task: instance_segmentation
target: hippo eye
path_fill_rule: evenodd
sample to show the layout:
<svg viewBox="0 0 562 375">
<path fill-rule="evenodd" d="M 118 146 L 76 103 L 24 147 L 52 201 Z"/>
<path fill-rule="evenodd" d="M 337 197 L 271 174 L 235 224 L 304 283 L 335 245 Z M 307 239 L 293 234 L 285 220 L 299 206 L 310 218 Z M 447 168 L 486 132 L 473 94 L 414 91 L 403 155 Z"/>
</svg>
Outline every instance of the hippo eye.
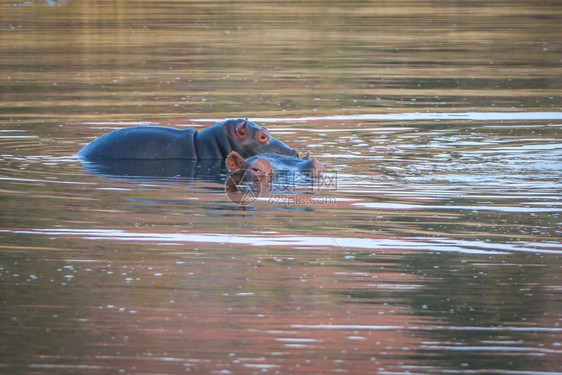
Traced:
<svg viewBox="0 0 562 375">
<path fill-rule="evenodd" d="M 269 140 L 269 135 L 266 131 L 262 130 L 257 134 L 257 138 L 259 142 L 263 143 L 267 143 Z"/>
</svg>

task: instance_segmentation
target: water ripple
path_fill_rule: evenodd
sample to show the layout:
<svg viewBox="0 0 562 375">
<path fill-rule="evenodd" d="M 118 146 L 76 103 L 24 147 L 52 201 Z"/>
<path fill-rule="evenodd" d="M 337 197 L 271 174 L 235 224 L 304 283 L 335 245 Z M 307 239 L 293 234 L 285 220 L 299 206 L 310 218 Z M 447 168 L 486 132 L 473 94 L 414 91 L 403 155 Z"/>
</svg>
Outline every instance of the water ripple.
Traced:
<svg viewBox="0 0 562 375">
<path fill-rule="evenodd" d="M 102 229 L 37 229 L 31 230 L 0 231 L 18 234 L 30 234 L 56 236 L 74 236 L 90 240 L 139 241 L 162 243 L 183 243 L 188 242 L 222 244 L 232 244 L 265 247 L 284 247 L 293 248 L 297 247 L 314 249 L 323 248 L 357 249 L 387 251 L 401 251 L 410 252 L 415 251 L 450 252 L 495 255 L 504 254 L 512 252 L 523 252 L 557 254 L 562 254 L 562 249 L 558 243 L 551 243 L 549 247 L 545 247 L 542 243 L 523 242 L 511 243 L 489 243 L 484 241 L 466 240 L 459 240 L 437 237 L 428 238 L 422 237 L 412 237 L 399 239 L 343 237 L 330 237 L 312 236 L 259 234 L 237 235 L 214 233 L 164 233 L 128 232 L 120 230 Z"/>
<path fill-rule="evenodd" d="M 351 120 L 355 121 L 362 120 L 401 121 L 440 120 L 445 120 L 449 121 L 454 120 L 491 121 L 507 121 L 516 120 L 520 121 L 539 120 L 562 120 L 562 112 L 470 112 L 446 113 L 417 112 L 413 113 L 399 113 L 377 114 L 359 114 L 324 116 L 314 116 L 292 117 L 280 118 L 260 117 L 252 118 L 252 121 L 267 123 L 292 122 L 325 121 L 344 121 Z M 199 122 L 205 122 L 224 121 L 215 119 L 192 119 L 192 121 Z"/>
</svg>

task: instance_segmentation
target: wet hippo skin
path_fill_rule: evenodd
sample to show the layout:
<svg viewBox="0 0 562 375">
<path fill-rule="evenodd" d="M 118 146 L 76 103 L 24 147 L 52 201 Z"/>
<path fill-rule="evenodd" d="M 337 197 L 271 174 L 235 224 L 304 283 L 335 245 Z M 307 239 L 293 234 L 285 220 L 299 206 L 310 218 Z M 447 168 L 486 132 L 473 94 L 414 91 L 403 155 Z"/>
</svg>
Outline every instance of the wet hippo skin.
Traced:
<svg viewBox="0 0 562 375">
<path fill-rule="evenodd" d="M 236 191 L 239 184 L 254 183 L 258 183 L 262 189 L 270 184 L 276 173 L 282 172 L 286 173 L 296 172 L 316 177 L 320 176 L 324 167 L 322 163 L 314 158 L 310 158 L 309 152 L 301 160 L 297 157 L 277 154 L 267 153 L 261 154 L 245 159 L 238 153 L 234 151 L 227 156 L 226 165 L 231 172 L 227 184 L 228 191 Z"/>
<path fill-rule="evenodd" d="M 119 129 L 106 134 L 96 139 L 82 148 L 77 154 L 81 159 L 93 161 L 102 160 L 146 159 L 152 160 L 171 159 L 206 160 L 212 159 L 223 160 L 233 151 L 246 158 L 262 153 L 274 153 L 294 156 L 298 156 L 298 152 L 270 135 L 267 129 L 245 119 L 232 119 L 214 125 L 200 131 L 191 128 L 185 129 L 180 129 L 158 126 L 144 126 Z"/>
</svg>

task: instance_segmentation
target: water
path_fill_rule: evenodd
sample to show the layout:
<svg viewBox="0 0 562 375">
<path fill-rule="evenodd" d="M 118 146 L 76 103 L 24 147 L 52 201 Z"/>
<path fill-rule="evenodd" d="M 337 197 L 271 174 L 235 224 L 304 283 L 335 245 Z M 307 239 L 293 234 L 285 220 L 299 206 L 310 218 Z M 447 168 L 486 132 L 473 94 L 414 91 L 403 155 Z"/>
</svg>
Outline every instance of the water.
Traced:
<svg viewBox="0 0 562 375">
<path fill-rule="evenodd" d="M 9 374 L 314 373 L 487 373 L 530 374 L 562 372 L 562 306 L 560 221 L 562 160 L 561 123 L 562 8 L 559 1 L 468 2 L 402 1 L 311 2 L 31 1 L 0 1 L 0 202 L 0 372 Z M 264 196 L 248 207 L 234 206 L 223 192 L 224 172 L 197 168 L 156 176 L 141 171 L 134 177 L 85 167 L 72 156 L 86 143 L 109 130 L 141 124 L 203 127 L 230 117 L 247 117 L 268 127 L 274 136 L 322 161 L 333 180 L 315 194 L 289 194 L 284 201 Z"/>
</svg>

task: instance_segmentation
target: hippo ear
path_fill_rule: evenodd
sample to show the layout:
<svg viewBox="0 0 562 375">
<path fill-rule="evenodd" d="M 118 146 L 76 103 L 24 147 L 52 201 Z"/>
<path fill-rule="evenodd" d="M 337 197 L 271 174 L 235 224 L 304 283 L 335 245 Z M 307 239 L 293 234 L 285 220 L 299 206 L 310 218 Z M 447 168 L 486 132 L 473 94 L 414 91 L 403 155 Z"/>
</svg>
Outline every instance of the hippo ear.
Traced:
<svg viewBox="0 0 562 375">
<path fill-rule="evenodd" d="M 324 167 L 323 163 L 318 160 L 315 157 L 313 160 L 312 158 L 312 163 L 313 167 L 316 172 L 322 172 L 324 168 Z"/>
<path fill-rule="evenodd" d="M 303 156 L 302 160 L 309 160 L 310 158 L 310 153 L 308 150 L 307 153 Z"/>
<path fill-rule="evenodd" d="M 246 119 L 243 123 L 236 125 L 236 133 L 240 136 L 246 136 L 248 129 L 248 123 Z"/>
<path fill-rule="evenodd" d="M 240 154 L 235 151 L 232 151 L 228 156 L 226 160 L 226 165 L 230 171 L 237 171 L 243 168 L 245 161 L 240 155 Z"/>
<path fill-rule="evenodd" d="M 311 171 L 314 177 L 319 177 L 321 176 L 324 169 L 324 164 L 315 158 L 314 158 L 310 160 L 312 165 Z"/>
</svg>

